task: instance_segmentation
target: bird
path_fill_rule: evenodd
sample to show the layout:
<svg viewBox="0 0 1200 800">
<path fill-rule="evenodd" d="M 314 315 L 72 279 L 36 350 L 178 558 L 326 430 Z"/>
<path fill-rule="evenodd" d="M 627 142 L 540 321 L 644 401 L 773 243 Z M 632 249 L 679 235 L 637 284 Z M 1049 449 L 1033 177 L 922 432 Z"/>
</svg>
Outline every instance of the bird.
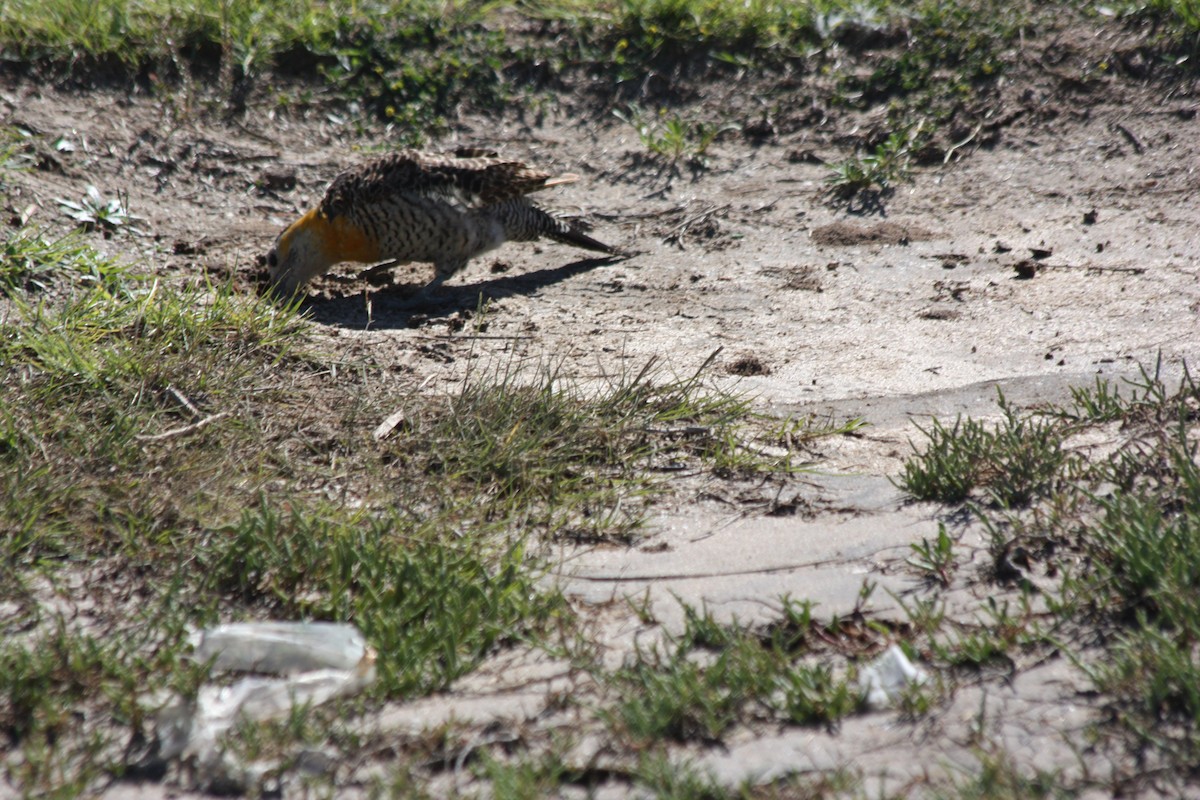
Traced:
<svg viewBox="0 0 1200 800">
<path fill-rule="evenodd" d="M 431 292 L 465 266 L 468 261 L 509 241 L 533 241 L 543 237 L 590 251 L 612 255 L 619 252 L 532 203 L 526 194 L 579 180 L 577 174 L 555 174 L 515 160 L 502 158 L 493 150 L 462 148 L 449 153 L 432 153 L 409 149 L 397 151 L 337 174 L 318 204 L 280 233 L 266 258 L 270 289 L 285 296 L 295 295 L 306 283 L 341 262 L 370 263 L 393 260 L 399 265 L 412 262 L 433 263 L 435 275 L 422 292 Z"/>
</svg>

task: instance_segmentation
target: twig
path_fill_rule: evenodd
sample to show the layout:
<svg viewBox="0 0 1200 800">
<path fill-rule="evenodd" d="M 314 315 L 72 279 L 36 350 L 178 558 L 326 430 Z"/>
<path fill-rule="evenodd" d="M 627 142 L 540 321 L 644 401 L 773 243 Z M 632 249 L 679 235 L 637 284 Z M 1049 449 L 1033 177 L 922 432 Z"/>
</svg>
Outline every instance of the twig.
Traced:
<svg viewBox="0 0 1200 800">
<path fill-rule="evenodd" d="M 622 211 L 610 213 L 598 212 L 593 212 L 592 216 L 600 219 L 621 221 L 624 220 L 636 220 L 656 218 L 686 211 L 688 205 L 685 203 L 666 209 L 644 212 L 635 212 Z"/>
<path fill-rule="evenodd" d="M 397 427 L 405 422 L 405 409 L 401 408 L 390 415 L 379 424 L 373 432 L 372 436 L 375 441 L 379 441 L 386 437 Z"/>
<path fill-rule="evenodd" d="M 207 417 L 206 417 L 188 425 L 166 431 L 158 434 L 148 435 L 136 435 L 134 438 L 138 441 L 148 442 L 164 440 L 170 438 L 189 434 L 195 432 L 220 419 L 230 416 L 230 412 L 221 412 Z"/>
<path fill-rule="evenodd" d="M 280 142 L 255 131 L 236 119 L 233 124 L 238 129 L 243 133 L 251 138 L 263 143 L 270 144 L 278 148 L 282 147 Z"/>
<path fill-rule="evenodd" d="M 1127 273 L 1139 275 L 1144 274 L 1148 269 L 1144 267 L 1134 267 L 1102 266 L 1082 264 L 1037 264 L 1038 270 L 1053 269 L 1069 269 L 1102 272 L 1108 272 Z"/>
<path fill-rule="evenodd" d="M 1136 154 L 1140 155 L 1144 153 L 1144 147 L 1136 136 L 1123 125 L 1114 121 L 1109 126 L 1111 130 L 1121 133 L 1133 148 Z"/>
<path fill-rule="evenodd" d="M 982 123 L 980 123 L 968 136 L 959 142 L 953 144 L 946 150 L 943 163 L 947 164 L 953 156 L 956 151 L 973 141 L 982 129 Z"/>
<path fill-rule="evenodd" d="M 194 420 L 200 420 L 202 415 L 192 402 L 180 391 L 172 385 L 169 384 L 166 388 L 166 392 L 177 402 L 187 410 Z"/>
<path fill-rule="evenodd" d="M 689 228 L 694 224 L 702 222 L 730 209 L 732 204 L 726 204 L 722 206 L 712 206 L 700 213 L 687 218 L 667 232 L 662 241 L 669 243 L 674 242 L 682 248 L 684 240 Z"/>
</svg>

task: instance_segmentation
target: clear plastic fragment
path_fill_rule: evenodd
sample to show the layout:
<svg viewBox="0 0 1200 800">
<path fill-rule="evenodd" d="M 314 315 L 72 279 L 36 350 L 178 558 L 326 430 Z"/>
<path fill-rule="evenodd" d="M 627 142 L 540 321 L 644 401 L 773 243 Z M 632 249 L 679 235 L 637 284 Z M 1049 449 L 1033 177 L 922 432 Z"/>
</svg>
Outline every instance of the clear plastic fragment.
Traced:
<svg viewBox="0 0 1200 800">
<path fill-rule="evenodd" d="M 929 677 L 925 671 L 912 664 L 899 646 L 894 644 L 859 673 L 859 686 L 871 708 L 880 709 L 890 707 L 905 691 L 910 685 L 921 685 L 928 681 Z"/>
<path fill-rule="evenodd" d="M 258 673 L 225 685 L 204 685 L 191 702 L 176 698 L 161 705 L 156 715 L 159 758 L 185 763 L 198 786 L 240 790 L 253 788 L 262 766 L 238 764 L 220 743 L 221 736 L 240 720 L 261 721 L 282 717 L 298 706 L 317 706 L 336 698 L 356 694 L 375 679 L 375 655 L 358 630 L 350 625 L 327 623 L 264 622 L 223 625 L 197 632 L 193 637 L 196 659 L 213 664 L 214 670 Z"/>
<path fill-rule="evenodd" d="M 195 658 L 201 661 L 213 660 L 214 669 L 286 675 L 320 669 L 355 670 L 368 650 L 365 641 L 356 628 L 347 624 L 316 622 L 256 622 L 220 625 L 194 634 Z"/>
</svg>

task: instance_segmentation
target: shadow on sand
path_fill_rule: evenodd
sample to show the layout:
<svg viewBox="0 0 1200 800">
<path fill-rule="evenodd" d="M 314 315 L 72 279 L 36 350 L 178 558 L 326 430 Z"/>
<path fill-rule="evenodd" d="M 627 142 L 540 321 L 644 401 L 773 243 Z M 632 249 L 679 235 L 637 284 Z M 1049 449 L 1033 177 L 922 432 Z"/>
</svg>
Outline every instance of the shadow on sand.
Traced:
<svg viewBox="0 0 1200 800">
<path fill-rule="evenodd" d="M 301 305 L 302 310 L 314 321 L 331 326 L 361 330 L 367 328 L 376 330 L 412 327 L 416 323 L 433 318 L 447 317 L 463 311 L 474 311 L 478 306 L 481 295 L 486 299 L 532 294 L 541 289 L 598 267 L 614 264 L 624 260 L 628 256 L 608 256 L 578 260 L 559 267 L 497 277 L 465 285 L 442 286 L 424 297 L 420 292 L 421 287 L 412 285 L 396 285 L 366 294 L 360 287 L 326 298 L 307 298 Z"/>
</svg>

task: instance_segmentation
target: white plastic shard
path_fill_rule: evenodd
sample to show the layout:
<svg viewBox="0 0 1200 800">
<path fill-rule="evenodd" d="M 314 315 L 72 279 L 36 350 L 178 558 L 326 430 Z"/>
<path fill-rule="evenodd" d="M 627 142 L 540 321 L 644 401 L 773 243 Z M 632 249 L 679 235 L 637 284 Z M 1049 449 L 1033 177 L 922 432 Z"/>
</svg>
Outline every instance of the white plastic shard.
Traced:
<svg viewBox="0 0 1200 800">
<path fill-rule="evenodd" d="M 356 670 L 368 649 L 360 632 L 351 625 L 320 622 L 253 622 L 221 625 L 195 633 L 192 638 L 196 661 L 213 661 L 214 669 L 287 675 L 319 669 Z"/>
<path fill-rule="evenodd" d="M 889 708 L 904 692 L 909 686 L 925 684 L 929 679 L 928 673 L 911 663 L 901 648 L 894 644 L 859 673 L 859 686 L 866 698 L 867 705 L 875 710 Z"/>
<path fill-rule="evenodd" d="M 220 737 L 240 720 L 261 721 L 282 717 L 298 706 L 318 706 L 338 697 L 356 694 L 375 680 L 375 653 L 351 624 L 268 622 L 224 625 L 198 632 L 192 636 L 197 661 L 211 662 L 214 669 L 257 673 L 226 686 L 204 685 L 191 703 L 176 699 L 161 707 L 156 716 L 160 759 L 178 759 L 189 766 L 202 785 L 248 788 L 253 782 L 254 769 L 235 763 L 220 743 Z"/>
</svg>

